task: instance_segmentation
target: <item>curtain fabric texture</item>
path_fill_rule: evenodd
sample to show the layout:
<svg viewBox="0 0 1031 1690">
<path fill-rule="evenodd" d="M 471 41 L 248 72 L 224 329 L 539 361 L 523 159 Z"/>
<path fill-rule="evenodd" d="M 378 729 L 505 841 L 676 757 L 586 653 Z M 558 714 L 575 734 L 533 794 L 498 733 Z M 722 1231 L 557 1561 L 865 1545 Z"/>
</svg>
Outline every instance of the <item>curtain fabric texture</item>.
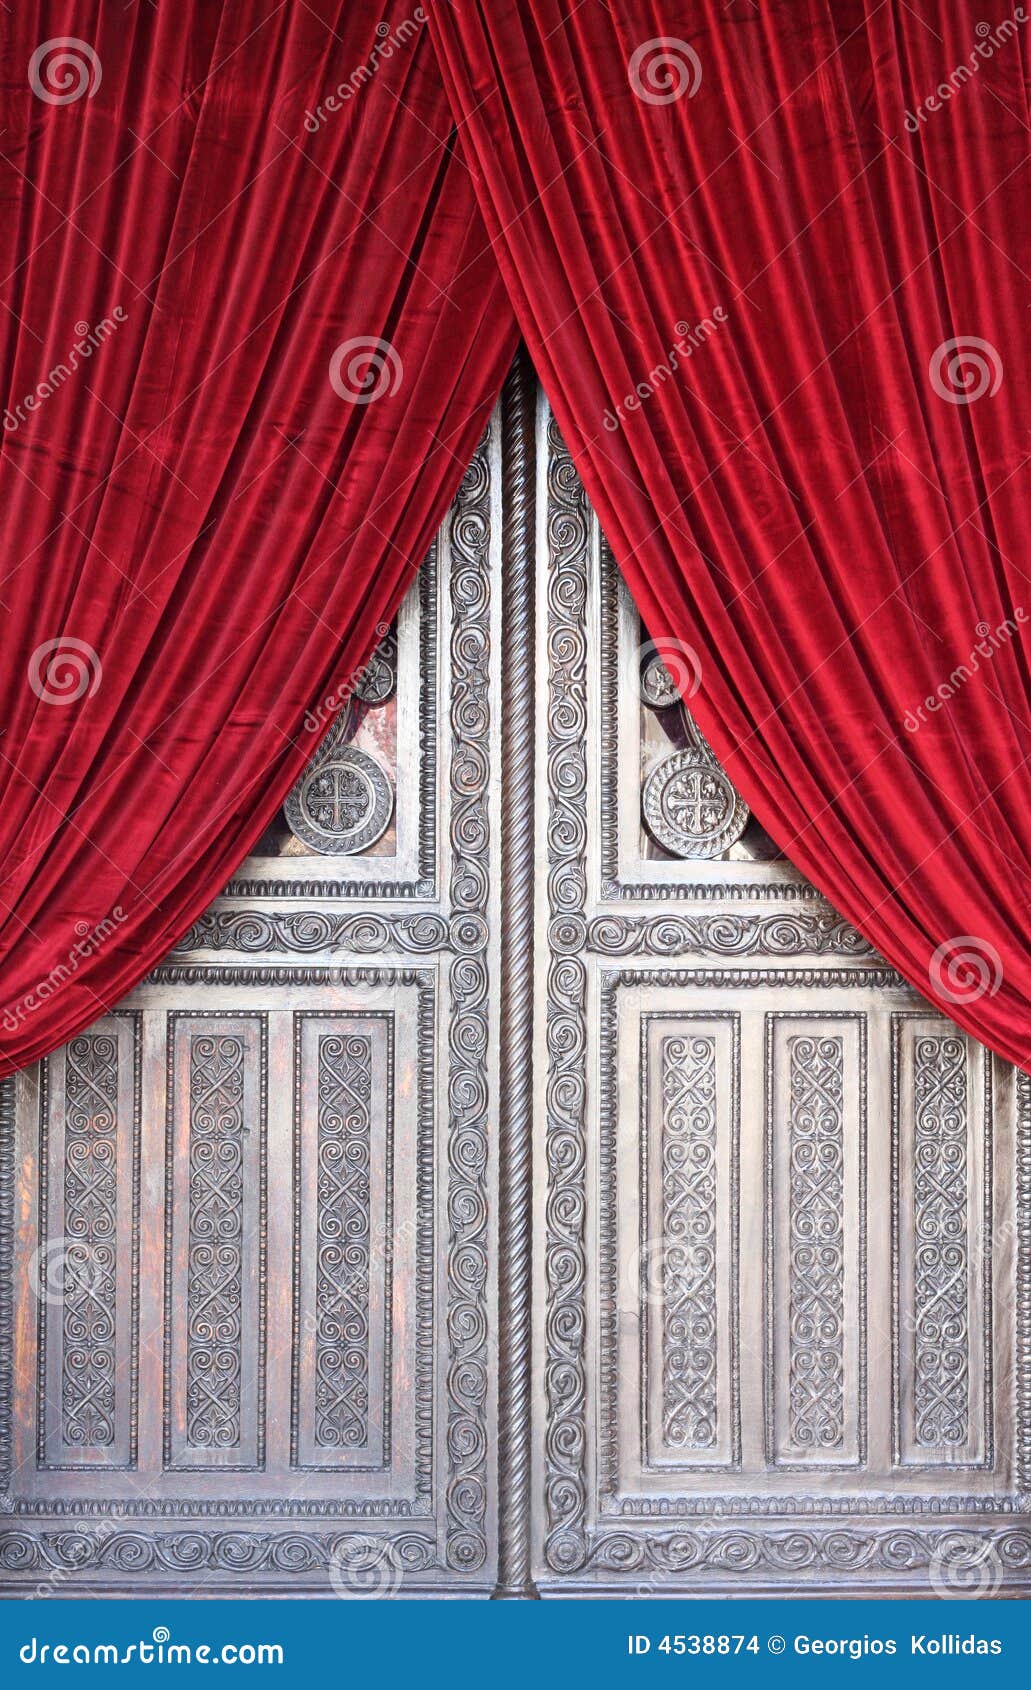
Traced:
<svg viewBox="0 0 1031 1690">
<path fill-rule="evenodd" d="M 1022 7 L 988 26 L 971 0 L 730 0 L 566 6 L 555 0 L 382 0 L 107 7 L 51 1 L 16 8 L 8 30 L 0 146 L 5 406 L 0 461 L 2 668 L 0 777 L 0 1073 L 51 1050 L 124 996 L 221 888 L 295 781 L 331 717 L 426 550 L 495 399 L 521 329 L 618 562 L 704 733 L 758 818 L 806 874 L 912 983 L 983 1041 L 1023 1064 L 1031 1058 L 1029 576 L 1023 523 L 1030 448 L 1027 31 Z"/>
<path fill-rule="evenodd" d="M 160 958 L 224 884 L 294 783 L 430 545 L 493 405 L 517 344 L 510 307 L 460 158 L 429 37 L 404 4 L 260 5 L 184 0 L 155 8 L 22 3 L 7 17 L 0 139 L 4 398 L 0 493 L 4 540 L 0 562 L 0 1073 L 53 1049 L 120 999 Z"/>
<path fill-rule="evenodd" d="M 428 0 L 431 27 L 478 197 L 525 338 L 593 504 L 654 640 L 667 647 L 703 733 L 761 822 L 817 887 L 922 992 L 987 1044 L 1025 1066 L 1031 1056 L 1031 766 L 1029 487 L 1031 248 L 1027 13 L 1006 7 L 992 26 L 969 0 L 908 5 L 889 0 L 690 0 L 690 4 L 567 6 L 556 0 Z"/>
</svg>

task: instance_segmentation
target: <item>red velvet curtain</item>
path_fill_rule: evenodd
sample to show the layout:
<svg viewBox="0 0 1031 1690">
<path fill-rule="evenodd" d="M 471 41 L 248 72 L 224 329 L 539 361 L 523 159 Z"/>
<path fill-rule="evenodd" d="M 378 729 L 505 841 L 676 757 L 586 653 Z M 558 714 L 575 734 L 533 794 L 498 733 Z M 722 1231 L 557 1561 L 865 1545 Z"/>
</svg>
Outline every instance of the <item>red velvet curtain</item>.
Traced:
<svg viewBox="0 0 1031 1690">
<path fill-rule="evenodd" d="M 514 322 L 463 163 L 453 154 L 450 117 L 427 32 L 404 0 L 277 5 L 189 0 L 151 6 L 19 2 L 3 19 L 5 64 L 0 121 L 0 264 L 4 382 L 0 501 L 4 540 L 0 562 L 0 1074 L 62 1043 L 130 990 L 225 883 L 315 750 L 304 718 L 343 696 L 426 551 L 473 450 L 515 349 Z"/>
<path fill-rule="evenodd" d="M 1031 1056 L 1031 857 L 1028 503 L 1031 445 L 1028 27 L 1023 7 L 985 12 L 979 0 L 726 0 L 568 5 L 551 0 L 427 0 L 432 29 L 479 199 L 525 337 L 585 484 L 654 639 L 671 646 L 701 728 L 756 815 L 805 873 L 913 984 L 985 1042 L 1025 1066 Z"/>
<path fill-rule="evenodd" d="M 971 0 L 694 0 L 688 3 L 426 0 L 433 40 L 404 0 L 116 6 L 48 0 L 10 16 L 0 130 L 5 404 L 0 462 L 2 689 L 0 761 L 0 1073 L 53 1048 L 132 988 L 218 890 L 279 805 L 317 743 L 302 722 L 346 688 L 431 540 L 514 349 L 513 305 L 578 466 L 653 636 L 674 650 L 701 727 L 756 814 L 804 871 L 913 983 L 979 1037 L 1020 1062 L 1029 1060 L 1028 846 L 1031 711 L 1025 626 L 1031 603 L 1022 521 L 1030 451 L 1027 31 L 1021 7 L 986 25 Z"/>
</svg>

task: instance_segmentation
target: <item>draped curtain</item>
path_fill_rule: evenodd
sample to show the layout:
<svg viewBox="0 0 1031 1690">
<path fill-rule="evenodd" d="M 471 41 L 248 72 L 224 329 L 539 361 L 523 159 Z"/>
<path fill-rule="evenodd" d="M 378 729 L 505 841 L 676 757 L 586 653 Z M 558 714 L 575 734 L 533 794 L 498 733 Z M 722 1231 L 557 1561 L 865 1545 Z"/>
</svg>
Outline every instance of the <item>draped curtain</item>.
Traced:
<svg viewBox="0 0 1031 1690">
<path fill-rule="evenodd" d="M 1027 30 L 1021 6 L 986 24 L 972 0 L 686 0 L 377 2 L 196 0 L 133 9 L 49 0 L 7 18 L 0 166 L 5 406 L 1 450 L 0 1073 L 52 1049 L 131 989 L 218 891 L 282 802 L 418 564 L 457 485 L 522 331 L 618 563 L 704 734 L 760 820 L 799 867 L 916 987 L 978 1037 L 1020 1063 L 1031 1057 L 1031 953 L 1028 942 L 1031 574 L 1024 539 L 1030 429 Z"/>
<path fill-rule="evenodd" d="M 1031 724 L 1028 506 L 1031 442 L 1028 13 L 1004 6 L 988 25 L 980 0 L 731 0 L 568 6 L 557 0 L 432 0 L 430 23 L 482 211 L 525 338 L 594 507 L 655 642 L 666 649 L 702 731 L 754 812 L 793 861 L 914 985 L 979 1038 L 1021 1064 L 1031 1058 Z"/>
<path fill-rule="evenodd" d="M 216 4 L 203 0 L 146 6 L 21 3 L 7 17 L 0 142 L 4 424 L 0 447 L 0 1073 L 55 1048 L 135 986 L 220 890 L 295 782 L 427 550 L 492 408 L 516 344 L 512 315 L 454 138 L 430 41 L 406 4 Z"/>
</svg>

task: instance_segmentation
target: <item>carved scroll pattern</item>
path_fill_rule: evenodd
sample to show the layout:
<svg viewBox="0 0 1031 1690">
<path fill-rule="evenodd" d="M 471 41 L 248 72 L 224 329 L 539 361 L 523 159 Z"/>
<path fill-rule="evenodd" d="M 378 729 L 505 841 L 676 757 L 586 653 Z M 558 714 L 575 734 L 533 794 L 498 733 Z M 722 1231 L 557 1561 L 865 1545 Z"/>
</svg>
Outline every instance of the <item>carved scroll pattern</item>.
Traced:
<svg viewBox="0 0 1031 1690">
<path fill-rule="evenodd" d="M 242 1295 L 243 1254 L 244 1044 L 238 1036 L 194 1036 L 190 1050 L 189 1211 L 187 1286 L 186 1411 L 188 1444 L 196 1449 L 233 1449 L 241 1440 Z"/>
<path fill-rule="evenodd" d="M 364 1446 L 368 1438 L 369 1394 L 370 1202 L 372 1056 L 370 1039 L 358 1035 L 326 1035 L 319 1040 L 318 1100 L 318 1214 L 317 1218 L 315 1442 L 325 1448 Z"/>
<path fill-rule="evenodd" d="M 62 1410 L 64 1443 L 80 1449 L 110 1447 L 115 1441 L 116 1384 L 117 1166 L 118 1041 L 106 1033 L 75 1037 L 66 1052 L 64 1205 L 65 1233 L 62 1297 Z"/>
<path fill-rule="evenodd" d="M 802 1036 L 789 1039 L 790 1095 L 790 1179 L 789 1204 L 790 1299 L 789 1322 L 789 1422 L 791 1441 L 800 1449 L 835 1449 L 843 1444 L 845 1421 L 844 1380 L 844 1287 L 845 1283 L 844 1194 L 844 1059 L 842 1038 Z"/>
<path fill-rule="evenodd" d="M 969 1438 L 969 1369 L 968 1136 L 966 1059 L 964 1043 L 958 1036 L 919 1037 L 915 1046 L 914 1183 L 915 1267 L 914 1301 L 915 1431 L 917 1443 L 930 1447 L 963 1446 Z"/>
<path fill-rule="evenodd" d="M 663 1435 L 668 1447 L 706 1449 L 715 1445 L 717 1429 L 716 1152 L 716 1041 L 710 1036 L 666 1038 L 662 1050 L 663 1352 Z"/>
</svg>

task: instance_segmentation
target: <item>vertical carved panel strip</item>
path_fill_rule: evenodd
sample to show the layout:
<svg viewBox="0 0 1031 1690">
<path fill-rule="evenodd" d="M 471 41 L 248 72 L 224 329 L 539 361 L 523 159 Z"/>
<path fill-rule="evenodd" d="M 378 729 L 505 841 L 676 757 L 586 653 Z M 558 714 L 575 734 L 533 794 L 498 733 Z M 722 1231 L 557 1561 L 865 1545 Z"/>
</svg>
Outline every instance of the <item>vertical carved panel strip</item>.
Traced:
<svg viewBox="0 0 1031 1690">
<path fill-rule="evenodd" d="M 914 1405 L 916 1442 L 924 1448 L 961 1447 L 969 1436 L 969 1377 L 967 1091 L 964 1041 L 957 1036 L 918 1039 L 915 1046 L 914 1176 L 915 1274 L 914 1293 Z"/>
<path fill-rule="evenodd" d="M 844 1251 L 844 1057 L 840 1037 L 804 1037 L 789 1039 L 790 1089 L 789 1249 L 790 1253 L 789 1436 L 796 1449 L 840 1451 L 844 1438 Z"/>
<path fill-rule="evenodd" d="M 383 1465 L 390 1448 L 390 1310 L 393 1260 L 393 1016 L 379 1013 L 349 1017 L 303 1011 L 295 1016 L 295 1173 L 296 1305 L 292 1457 L 294 1467 L 366 1471 Z"/>
<path fill-rule="evenodd" d="M 453 618 L 451 645 L 451 881 L 453 956 L 449 976 L 450 994 L 448 1112 L 448 1371 L 446 1531 L 446 1560 L 450 1567 L 472 1573 L 487 1559 L 487 1336 L 489 1076 L 487 1066 L 490 982 L 486 953 L 490 904 L 490 575 L 491 481 L 486 441 L 480 446 L 463 481 L 452 512 L 450 593 Z"/>
<path fill-rule="evenodd" d="M 767 1130 L 767 1449 L 770 1460 L 801 1468 L 863 1463 L 866 1446 L 866 1400 L 865 1045 L 862 1016 L 831 1014 L 767 1016 L 767 1079 L 769 1094 Z"/>
<path fill-rule="evenodd" d="M 41 1230 L 35 1270 L 40 1297 L 40 1459 L 45 1465 L 127 1467 L 135 1460 L 137 1189 L 138 1017 L 112 1017 L 72 1040 L 48 1065 L 43 1087 L 44 1144 L 41 1171 Z"/>
<path fill-rule="evenodd" d="M 110 1448 L 115 1442 L 117 1261 L 119 1246 L 117 1227 L 117 1180 L 118 1048 L 116 1039 L 105 1034 L 92 1034 L 75 1037 L 65 1051 L 64 1282 L 63 1286 L 61 1407 L 63 1442 L 72 1448 Z"/>
<path fill-rule="evenodd" d="M 187 1442 L 196 1448 L 235 1449 L 241 1444 L 243 1277 L 244 1044 L 235 1034 L 194 1037 L 190 1057 L 189 1194 L 186 1373 Z"/>
<path fill-rule="evenodd" d="M 370 1259 L 371 1047 L 368 1038 L 352 1035 L 324 1035 L 319 1042 L 319 1098 L 318 1143 L 319 1188 L 316 1305 L 316 1361 L 315 1442 L 322 1448 L 345 1448 L 366 1443 L 369 1429 L 369 1295 Z"/>
<path fill-rule="evenodd" d="M 985 1055 L 959 1032 L 934 1017 L 895 1016 L 895 1081 L 894 1130 L 895 1192 L 895 1243 L 897 1267 L 895 1438 L 897 1461 L 922 1465 L 949 1466 L 983 1460 L 991 1438 L 988 1410 L 990 1379 L 988 1375 L 990 1287 L 990 1147 L 977 1106 L 977 1078 Z"/>
<path fill-rule="evenodd" d="M 170 1061 L 169 1182 L 171 1247 L 167 1288 L 166 1392 L 171 1410 L 166 1432 L 166 1462 L 173 1467 L 258 1467 L 263 1460 L 265 1166 L 263 1017 L 223 1016 L 217 1013 L 193 1018 L 171 1016 Z"/>
<path fill-rule="evenodd" d="M 547 1169 L 545 1268 L 547 1300 L 545 1323 L 546 1465 L 546 1559 L 552 1571 L 569 1574 L 584 1566 L 588 1553 L 586 1529 L 586 1188 L 586 971 L 582 955 L 586 896 L 587 554 L 589 527 L 587 500 L 553 418 L 548 418 L 547 843 L 551 953 L 548 970 L 546 1021 L 547 1059 L 545 1148 Z"/>
<path fill-rule="evenodd" d="M 662 1160 L 663 1264 L 662 1427 L 664 1444 L 677 1449 L 712 1450 L 716 1444 L 718 1407 L 717 1290 L 716 1041 L 711 1036 L 691 1035 L 665 1038 L 662 1048 Z"/>
<path fill-rule="evenodd" d="M 739 1289 L 740 1127 L 740 1018 L 734 1011 L 702 1012 L 647 1008 L 641 1015 L 641 1164 L 640 1225 L 644 1251 L 640 1290 L 640 1378 L 645 1420 L 644 1468 L 667 1483 L 673 1472 L 715 1472 L 741 1466 Z M 631 1352 L 626 1345 L 620 1381 L 608 1389 L 614 1412 L 631 1372 Z M 622 973 L 607 977 L 602 986 L 603 1004 L 636 977 Z M 620 1060 L 614 1048 L 605 1064 Z"/>
</svg>

